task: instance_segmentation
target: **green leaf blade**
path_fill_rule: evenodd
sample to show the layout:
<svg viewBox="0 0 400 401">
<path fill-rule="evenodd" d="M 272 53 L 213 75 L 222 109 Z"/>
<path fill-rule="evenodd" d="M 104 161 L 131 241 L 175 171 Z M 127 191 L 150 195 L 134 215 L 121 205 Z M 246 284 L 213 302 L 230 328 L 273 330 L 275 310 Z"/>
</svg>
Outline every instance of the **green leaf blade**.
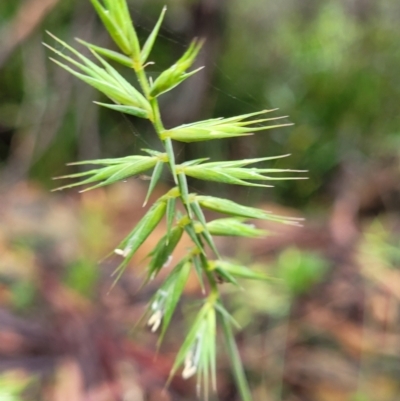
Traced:
<svg viewBox="0 0 400 401">
<path fill-rule="evenodd" d="M 191 263 L 186 261 L 182 265 L 179 269 L 178 273 L 176 274 L 176 278 L 173 284 L 165 305 L 162 327 L 161 333 L 159 339 L 159 344 L 160 344 L 168 328 L 173 314 L 180 299 L 188 279 L 191 268 Z"/>
<path fill-rule="evenodd" d="M 152 258 L 150 263 L 148 267 L 148 274 L 149 278 L 155 277 L 161 269 L 165 266 L 179 242 L 182 236 L 184 229 L 179 226 L 175 226 L 171 231 L 169 239 L 166 235 L 161 238 L 157 245 L 152 253 Z"/>
<path fill-rule="evenodd" d="M 90 0 L 97 13 L 110 35 L 114 41 L 126 55 L 132 55 L 132 48 L 129 42 L 121 29 L 118 25 L 116 21 L 113 19 L 111 14 L 102 6 L 98 0 Z"/>
<path fill-rule="evenodd" d="M 139 108 L 134 106 L 128 106 L 124 105 L 112 104 L 97 102 L 95 101 L 94 103 L 100 106 L 104 107 L 126 114 L 132 115 L 136 117 L 147 119 L 149 119 L 150 115 L 149 111 L 144 109 Z"/>
<path fill-rule="evenodd" d="M 240 217 L 254 218 L 259 219 L 268 219 L 268 214 L 264 211 L 260 209 L 255 208 L 241 205 L 235 202 L 226 199 L 208 196 L 195 196 L 200 205 L 208 209 L 218 212 L 232 215 Z"/>
<path fill-rule="evenodd" d="M 201 48 L 203 43 L 198 41 L 194 40 L 189 47 L 182 57 L 172 66 L 160 74 L 160 75 L 154 82 L 151 88 L 150 92 L 150 96 L 154 98 L 172 89 L 178 85 L 184 80 L 190 77 L 192 73 L 185 74 L 186 69 L 190 67 L 194 61 Z"/>
<path fill-rule="evenodd" d="M 85 41 L 77 38 L 76 40 L 81 44 L 94 51 L 100 55 L 105 57 L 122 65 L 128 67 L 132 68 L 132 59 L 118 52 L 105 48 L 100 47 Z"/>
<path fill-rule="evenodd" d="M 219 260 L 214 262 L 216 267 L 216 272 L 226 272 L 235 277 L 240 278 L 255 280 L 260 280 L 269 281 L 273 279 L 262 272 L 257 272 L 252 270 L 245 266 L 241 265 L 234 264 L 229 262 Z"/>
<path fill-rule="evenodd" d="M 155 41 L 157 37 L 167 9 L 167 8 L 168 7 L 164 6 L 157 22 L 145 43 L 142 49 L 140 59 L 142 65 L 146 63 L 147 60 L 154 45 Z"/>
<path fill-rule="evenodd" d="M 152 193 L 160 179 L 164 167 L 164 163 L 162 160 L 158 160 L 154 168 L 154 169 L 146 196 L 143 206 L 145 206 L 147 203 Z"/>
<path fill-rule="evenodd" d="M 157 226 L 165 214 L 166 208 L 166 202 L 160 201 L 154 204 L 148 211 L 128 236 L 121 242 L 116 251 L 124 256 L 124 260 L 113 273 L 117 275 L 113 285 L 119 280 L 129 262 L 138 249 L 153 231 Z"/>
<path fill-rule="evenodd" d="M 148 158 L 145 160 L 139 161 L 121 166 L 114 174 L 109 177 L 104 181 L 92 187 L 88 188 L 80 192 L 85 192 L 93 189 L 109 185 L 114 183 L 137 175 L 144 172 L 153 167 L 154 167 L 157 162 L 156 158 Z"/>
<path fill-rule="evenodd" d="M 222 219 L 216 219 L 212 221 L 207 223 L 207 228 L 212 235 L 223 236 L 234 236 L 254 238 L 259 238 L 264 237 L 270 233 L 268 231 L 255 228 L 253 225 L 249 224 L 243 223 L 243 219 L 233 218 L 224 218 Z"/>
</svg>

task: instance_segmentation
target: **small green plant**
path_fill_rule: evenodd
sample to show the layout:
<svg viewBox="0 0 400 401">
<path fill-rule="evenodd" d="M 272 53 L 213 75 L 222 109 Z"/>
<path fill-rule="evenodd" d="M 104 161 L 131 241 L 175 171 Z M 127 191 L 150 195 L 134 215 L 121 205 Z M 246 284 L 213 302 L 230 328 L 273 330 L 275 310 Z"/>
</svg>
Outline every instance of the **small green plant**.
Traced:
<svg viewBox="0 0 400 401">
<path fill-rule="evenodd" d="M 170 378 L 183 366 L 182 377 L 188 378 L 196 374 L 199 388 L 207 398 L 210 386 L 216 390 L 216 344 L 217 320 L 221 323 L 223 335 L 232 361 L 233 371 L 243 400 L 250 400 L 251 396 L 234 339 L 233 328 L 235 321 L 223 305 L 219 288 L 221 280 L 238 286 L 238 279 L 269 280 L 264 273 L 254 271 L 246 266 L 225 260 L 218 252 L 213 237 L 218 235 L 252 237 L 261 237 L 266 233 L 246 223 L 246 219 L 260 219 L 298 225 L 298 219 L 284 218 L 257 208 L 242 205 L 227 199 L 190 193 L 186 177 L 229 184 L 262 187 L 269 187 L 264 182 L 280 179 L 295 179 L 300 177 L 277 177 L 272 175 L 295 170 L 286 170 L 247 166 L 278 158 L 282 156 L 232 161 L 210 161 L 206 158 L 176 164 L 173 141 L 193 142 L 250 135 L 255 132 L 288 125 L 273 122 L 284 117 L 264 117 L 268 110 L 227 118 L 216 118 L 183 125 L 169 129 L 164 128 L 159 109 L 158 97 L 172 89 L 199 70 L 188 72 L 201 48 L 202 41 L 194 40 L 180 59 L 153 80 L 146 73 L 146 66 L 150 64 L 148 58 L 155 42 L 166 11 L 164 7 L 153 30 L 142 47 L 139 42 L 125 0 L 90 0 L 107 30 L 121 52 L 105 49 L 83 41 L 77 40 L 90 50 L 98 63 L 94 62 L 61 40 L 51 35 L 56 41 L 72 54 L 75 58 L 47 45 L 52 51 L 68 64 L 53 59 L 60 66 L 106 95 L 113 103 L 97 103 L 111 109 L 149 120 L 162 144 L 162 150 L 143 149 L 143 155 L 132 155 L 120 158 L 83 161 L 73 164 L 92 164 L 100 167 L 84 172 L 58 178 L 77 178 L 82 180 L 57 189 L 85 185 L 89 186 L 81 192 L 100 187 L 141 174 L 152 169 L 148 192 L 144 201 L 146 205 L 165 167 L 171 172 L 175 186 L 157 200 L 150 208 L 132 231 L 118 246 L 114 252 L 124 258 L 116 270 L 115 282 L 120 278 L 134 254 L 165 216 L 167 224 L 166 232 L 150 254 L 146 282 L 156 276 L 163 267 L 169 264 L 171 255 L 185 231 L 194 244 L 181 261 L 177 262 L 150 302 L 148 308 L 148 324 L 153 332 L 160 330 L 159 343 L 163 339 L 192 268 L 197 273 L 204 295 L 200 309 L 195 317 L 172 366 Z M 134 69 L 140 89 L 132 85 L 111 65 L 109 61 Z M 204 208 L 230 216 L 207 222 L 203 212 Z M 185 213 L 177 212 L 177 201 L 183 205 Z"/>
</svg>

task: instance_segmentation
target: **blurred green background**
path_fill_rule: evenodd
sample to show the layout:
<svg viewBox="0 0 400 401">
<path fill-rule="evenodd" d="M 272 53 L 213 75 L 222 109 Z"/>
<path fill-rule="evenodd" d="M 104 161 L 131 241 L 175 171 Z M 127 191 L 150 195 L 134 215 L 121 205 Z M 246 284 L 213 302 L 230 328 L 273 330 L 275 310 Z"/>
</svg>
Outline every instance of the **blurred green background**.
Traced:
<svg viewBox="0 0 400 401">
<path fill-rule="evenodd" d="M 279 166 L 309 170 L 309 180 L 282 185 L 266 194 L 290 206 L 313 207 L 326 204 L 332 183 L 344 168 L 362 169 L 397 157 L 400 119 L 398 109 L 400 86 L 398 75 L 400 60 L 398 19 L 400 4 L 389 0 L 374 2 L 368 0 L 346 1 L 283 1 L 278 3 L 257 0 L 241 1 L 215 1 L 175 0 L 169 2 L 166 21 L 152 58 L 157 63 L 151 68 L 154 75 L 173 62 L 183 51 L 193 36 L 206 36 L 207 42 L 198 64 L 206 65 L 205 71 L 161 99 L 164 118 L 168 127 L 203 117 L 236 115 L 261 109 L 280 107 L 279 113 L 289 116 L 295 127 L 265 132 L 251 138 L 186 146 L 180 157 L 211 155 L 216 158 L 243 157 L 291 153 L 291 158 L 278 161 Z M 101 156 L 114 156 L 136 151 L 146 143 L 157 144 L 153 134 L 144 122 L 99 108 L 92 103 L 99 95 L 50 62 L 48 51 L 42 46 L 41 41 L 54 43 L 44 32 L 48 30 L 72 44 L 75 36 L 106 46 L 113 46 L 86 1 L 47 0 L 32 8 L 31 27 L 25 27 L 28 16 L 22 14 L 30 1 L 3 1 L 0 6 L 1 39 L 0 66 L 0 152 L 2 172 L 6 179 L 16 180 L 29 177 L 51 187 L 50 179 L 55 173 L 63 172 L 65 161 Z M 153 1 L 131 1 L 133 16 L 141 37 L 147 36 L 164 2 Z M 18 42 L 24 28 L 31 30 Z"/>
</svg>

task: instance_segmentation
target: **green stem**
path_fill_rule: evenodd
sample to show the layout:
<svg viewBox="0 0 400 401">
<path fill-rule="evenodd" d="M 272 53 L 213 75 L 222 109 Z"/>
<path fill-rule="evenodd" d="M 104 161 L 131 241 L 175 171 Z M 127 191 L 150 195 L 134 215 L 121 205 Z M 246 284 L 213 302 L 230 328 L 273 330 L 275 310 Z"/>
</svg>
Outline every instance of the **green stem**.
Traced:
<svg viewBox="0 0 400 401">
<path fill-rule="evenodd" d="M 252 399 L 248 385 L 230 324 L 228 320 L 222 316 L 222 325 L 227 346 L 232 362 L 233 370 L 241 396 L 243 401 L 251 401 Z M 189 216 L 192 216 L 190 202 L 187 195 L 187 179 L 184 174 L 180 174 L 178 180 L 175 167 L 175 156 L 171 138 L 162 141 L 166 152 L 168 156 L 168 163 L 175 182 L 179 189 L 181 201 L 185 208 L 190 220 L 190 225 L 195 233 L 194 220 Z M 151 105 L 152 113 L 151 122 L 159 138 L 165 130 L 162 121 L 159 106 L 157 99 L 150 96 L 150 84 L 142 65 L 134 64 L 134 68 L 137 78 L 145 96 Z M 209 299 L 212 305 L 220 299 L 220 294 L 217 281 L 212 272 L 209 270 L 207 257 L 202 253 L 200 253 L 200 260 L 205 275 L 210 286 Z M 200 234 L 196 234 L 199 243 L 203 248 L 203 242 Z"/>
<path fill-rule="evenodd" d="M 139 83 L 140 84 L 146 98 L 149 100 L 150 86 L 145 72 L 143 66 L 138 66 L 134 63 L 134 70 L 138 79 Z"/>
<path fill-rule="evenodd" d="M 150 96 L 150 85 L 144 69 L 142 65 L 134 64 L 134 69 L 143 92 L 151 106 L 153 114 L 151 121 L 154 128 L 158 136 L 165 130 L 162 121 L 159 106 L 157 99 Z M 180 198 L 189 216 L 192 216 L 190 205 L 182 195 L 184 192 L 184 187 L 187 187 L 187 183 L 186 176 L 182 175 L 178 181 L 175 168 L 175 157 L 171 139 L 167 138 L 163 143 L 165 149 L 169 160 L 169 166 L 175 182 L 178 186 L 180 190 Z M 202 254 L 201 259 L 202 266 L 210 285 L 210 291 L 214 296 L 219 297 L 219 292 L 217 283 L 212 273 L 208 271 L 208 267 L 207 258 Z M 190 224 L 194 231 L 194 224 L 191 218 Z M 199 242 L 202 243 L 200 235 L 197 235 Z"/>
<path fill-rule="evenodd" d="M 158 102 L 156 98 L 153 98 L 149 100 L 152 107 L 154 120 L 154 126 L 156 130 L 158 135 L 160 135 L 165 129 L 162 122 L 159 107 Z"/>
</svg>

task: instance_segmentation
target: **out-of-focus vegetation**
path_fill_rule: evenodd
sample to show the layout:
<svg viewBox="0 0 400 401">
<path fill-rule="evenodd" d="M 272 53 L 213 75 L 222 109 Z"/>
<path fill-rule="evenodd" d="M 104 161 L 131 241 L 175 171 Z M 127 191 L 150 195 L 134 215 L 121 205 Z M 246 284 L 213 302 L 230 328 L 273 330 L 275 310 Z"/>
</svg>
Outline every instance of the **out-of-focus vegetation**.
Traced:
<svg viewBox="0 0 400 401">
<path fill-rule="evenodd" d="M 171 63 L 186 45 L 192 34 L 205 35 L 209 42 L 201 62 L 206 65 L 206 72 L 164 98 L 163 109 L 167 120 L 172 124 L 191 120 L 196 116 L 228 116 L 256 110 L 263 107 L 280 107 L 295 124 L 293 128 L 231 142 L 221 141 L 210 149 L 207 144 L 187 147 L 186 152 L 219 157 L 237 153 L 246 156 L 260 154 L 291 153 L 290 165 L 311 170 L 309 181 L 280 186 L 273 193 L 289 205 L 313 205 L 320 200 L 340 167 L 367 166 L 381 158 L 395 157 L 398 142 L 399 118 L 397 106 L 400 89 L 397 72 L 400 64 L 399 37 L 397 22 L 398 4 L 389 0 L 372 3 L 368 1 L 281 2 L 277 5 L 257 0 L 245 2 L 212 2 L 208 5 L 190 1 L 170 2 L 162 41 L 156 49 L 160 66 L 153 66 L 154 74 Z M 117 155 L 136 150 L 140 145 L 139 133 L 148 141 L 154 141 L 152 133 L 141 121 L 124 119 L 116 113 L 99 109 L 90 102 L 98 96 L 91 90 L 50 64 L 46 50 L 42 46 L 46 29 L 70 42 L 77 36 L 100 43 L 109 43 L 87 2 L 59 0 L 41 23 L 25 41 L 2 58 L 0 123 L 2 131 L 0 151 L 4 165 L 11 165 L 8 172 L 17 178 L 22 175 L 41 180 L 49 186 L 50 172 L 62 171 L 64 161 L 101 154 Z M 148 32 L 162 4 L 158 1 L 132 2 L 133 16 L 143 36 Z M 13 23 L 25 2 L 1 3 L 2 40 L 6 45 L 20 28 Z M 199 100 L 190 98 L 198 86 L 202 87 Z M 170 102 L 171 96 L 178 96 L 177 102 Z M 283 160 L 276 163 L 287 166 L 288 160 Z"/>
<path fill-rule="evenodd" d="M 400 56 L 399 3 L 391 0 L 266 1 L 262 0 L 232 1 L 172 0 L 156 51 L 159 64 L 150 67 L 155 76 L 178 57 L 194 35 L 207 37 L 201 63 L 207 68 L 172 94 L 164 97 L 161 106 L 164 119 L 170 127 L 200 117 L 229 116 L 277 106 L 296 125 L 249 138 L 183 147 L 179 157 L 245 158 L 290 153 L 292 158 L 276 161 L 276 167 L 309 169 L 309 181 L 286 182 L 269 191 L 246 190 L 232 195 L 256 200 L 267 209 L 278 209 L 274 201 L 308 215 L 304 229 L 278 231 L 277 227 L 261 227 L 279 234 L 257 242 L 221 243 L 227 254 L 240 253 L 279 279 L 267 285 L 247 284 L 242 296 L 225 291 L 237 319 L 244 329 L 238 339 L 256 400 L 391 401 L 398 398 L 400 285 L 399 228 L 399 140 Z M 123 394 L 127 400 L 192 399 L 194 388 L 178 379 L 171 384 L 170 397 L 162 391 L 188 310 L 174 322 L 176 329 L 154 364 L 154 339 L 140 328 L 133 337 L 126 334 L 137 321 L 152 291 L 139 292 L 140 264 L 151 244 L 136 258 L 132 275 L 108 296 L 114 260 L 99 261 L 125 234 L 142 213 L 141 205 L 145 195 L 139 181 L 119 185 L 116 189 L 78 197 L 75 191 L 54 195 L 47 193 L 54 186 L 51 177 L 64 174 L 66 161 L 135 153 L 147 143 L 156 144 L 153 132 L 141 121 L 93 105 L 100 95 L 52 64 L 43 45 L 47 29 L 71 44 L 75 36 L 100 45 L 111 44 L 87 0 L 17 0 L 0 2 L 0 352 L 0 370 L 17 372 L 18 380 L 34 379 L 24 392 L 9 375 L 0 378 L 12 400 L 80 400 L 88 393 L 100 400 L 115 400 Z M 133 0 L 129 3 L 140 35 L 147 36 L 165 2 Z M 219 376 L 221 400 L 237 399 L 222 355 Z M 220 190 L 220 186 L 206 188 L 193 181 L 198 190 Z M 194 281 L 187 297 L 199 291 Z"/>
</svg>

